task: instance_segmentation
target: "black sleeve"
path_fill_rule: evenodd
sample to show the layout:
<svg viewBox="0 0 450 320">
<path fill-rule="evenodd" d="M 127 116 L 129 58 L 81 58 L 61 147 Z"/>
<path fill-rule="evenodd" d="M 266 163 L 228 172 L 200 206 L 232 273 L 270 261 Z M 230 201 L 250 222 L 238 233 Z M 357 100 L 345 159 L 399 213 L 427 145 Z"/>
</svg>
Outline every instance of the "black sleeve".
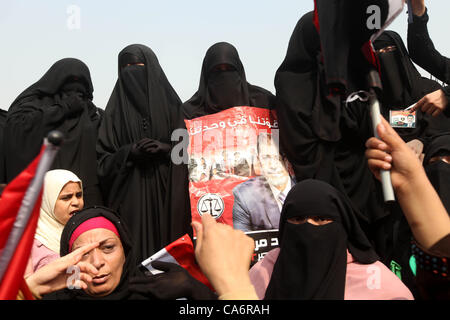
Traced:
<svg viewBox="0 0 450 320">
<path fill-rule="evenodd" d="M 408 29 L 408 49 L 412 60 L 421 67 L 443 82 L 450 83 L 450 59 L 441 55 L 436 49 L 428 33 L 427 25 L 429 18 L 426 10 L 424 15 L 420 17 L 416 16 L 413 16 L 413 23 L 409 24 Z"/>
<path fill-rule="evenodd" d="M 62 124 L 65 119 L 66 109 L 59 105 L 54 105 L 42 108 L 29 105 L 13 111 L 8 114 L 4 132 L 5 169 L 6 179 L 9 182 L 29 164 L 39 152 L 43 143 L 43 139 L 49 132 Z"/>
<path fill-rule="evenodd" d="M 447 86 L 442 89 L 447 97 L 447 98 L 450 102 L 450 86 Z"/>
<path fill-rule="evenodd" d="M 110 121 L 106 118 L 104 118 L 100 126 L 98 136 L 96 149 L 97 153 L 97 172 L 103 197 L 107 202 L 109 206 L 113 207 L 112 203 L 113 199 L 118 201 L 118 195 L 123 187 L 130 171 L 133 166 L 132 162 L 128 159 L 132 146 L 131 144 L 121 146 L 117 144 Z"/>
</svg>

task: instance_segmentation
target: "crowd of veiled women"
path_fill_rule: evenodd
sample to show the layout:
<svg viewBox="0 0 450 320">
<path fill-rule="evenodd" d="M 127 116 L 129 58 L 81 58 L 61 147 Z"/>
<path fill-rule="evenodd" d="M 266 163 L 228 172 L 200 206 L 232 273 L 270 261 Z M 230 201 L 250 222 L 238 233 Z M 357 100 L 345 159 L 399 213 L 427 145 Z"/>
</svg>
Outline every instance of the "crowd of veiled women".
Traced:
<svg viewBox="0 0 450 320">
<path fill-rule="evenodd" d="M 280 220 L 280 248 L 251 269 L 250 278 L 259 298 L 274 299 L 446 299 L 450 297 L 449 248 L 448 235 L 426 247 L 418 241 L 401 201 L 389 205 L 384 203 L 381 186 L 367 160 L 368 140 L 374 136 L 368 102 L 357 100 L 346 103 L 346 96 L 329 95 L 325 81 L 320 39 L 313 23 L 312 12 L 301 17 L 293 32 L 285 58 L 275 75 L 276 95 L 247 82 L 244 69 L 236 48 L 225 42 L 215 43 L 206 53 L 201 72 L 199 88 L 192 98 L 183 103 L 165 75 L 154 52 L 145 45 L 129 45 L 118 54 L 118 78 L 105 108 L 96 107 L 92 102 L 94 88 L 88 67 L 80 60 L 68 58 L 56 62 L 42 78 L 22 92 L 1 116 L 0 156 L 0 181 L 7 184 L 24 169 L 40 151 L 43 139 L 51 129 L 64 133 L 64 142 L 45 181 L 41 213 L 29 270 L 30 274 L 59 257 L 77 250 L 96 228 L 102 228 L 115 239 L 100 245 L 104 253 L 120 246 L 125 255 L 112 262 L 124 267 L 116 280 L 110 273 L 92 281 L 97 284 L 112 283 L 110 288 L 100 294 L 90 284 L 82 290 L 61 290 L 48 294 L 49 299 L 87 299 L 98 296 L 116 299 L 130 299 L 146 297 L 175 298 L 168 293 L 157 295 L 154 287 L 141 275 L 130 282 L 126 278 L 136 273 L 135 266 L 184 234 L 192 234 L 187 163 L 175 164 L 169 156 L 175 143 L 171 139 L 173 130 L 185 128 L 184 121 L 237 106 L 251 106 L 276 110 L 280 129 L 280 151 L 291 162 L 297 184 L 286 197 Z M 445 208 L 450 210 L 450 127 L 450 89 L 421 76 L 413 64 L 415 62 L 443 82 L 450 83 L 450 60 L 440 55 L 433 46 L 426 28 L 428 17 L 426 12 L 416 15 L 408 31 L 408 52 L 401 37 L 393 31 L 384 32 L 374 44 L 380 64 L 383 92 L 380 96 L 383 117 L 388 120 L 390 110 L 402 110 L 416 103 L 416 128 L 395 129 L 398 135 L 415 153 Z M 361 265 L 378 266 L 387 279 L 380 295 L 364 281 L 354 280 L 366 271 Z M 216 298 L 212 292 L 190 278 L 191 290 L 183 291 L 183 295 L 195 299 Z M 363 89 L 355 76 L 348 84 L 348 94 Z M 401 157 L 390 150 L 393 167 Z M 350 67 L 349 74 L 359 72 L 356 64 Z M 172 267 L 162 264 L 160 268 L 170 271 Z M 58 207 L 64 200 L 65 208 Z M 85 214 L 77 214 L 84 208 Z"/>
</svg>

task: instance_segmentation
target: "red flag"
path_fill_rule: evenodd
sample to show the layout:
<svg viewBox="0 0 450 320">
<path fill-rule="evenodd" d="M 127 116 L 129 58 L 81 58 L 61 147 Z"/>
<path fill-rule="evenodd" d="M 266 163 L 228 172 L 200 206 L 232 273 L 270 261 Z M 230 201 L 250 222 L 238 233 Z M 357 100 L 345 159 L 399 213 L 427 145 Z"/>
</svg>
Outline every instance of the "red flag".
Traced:
<svg viewBox="0 0 450 320">
<path fill-rule="evenodd" d="M 34 206 L 33 211 L 13 255 L 8 264 L 0 283 L 0 300 L 15 300 L 20 287 L 23 285 L 23 277 L 30 254 L 38 221 L 42 194 L 42 187 L 40 193 Z M 7 242 L 23 200 L 30 184 L 34 177 L 41 157 L 46 147 L 43 147 L 40 153 L 30 165 L 4 188 L 0 201 L 0 253 L 4 253 Z"/>
<path fill-rule="evenodd" d="M 201 270 L 195 259 L 195 255 L 193 243 L 188 233 L 159 251 L 143 262 L 142 265 L 144 266 L 154 274 L 161 272 L 155 269 L 151 265 L 151 261 L 163 261 L 178 264 L 188 271 L 190 275 L 199 281 L 208 286 L 211 290 L 215 291 L 215 290 Z"/>
</svg>

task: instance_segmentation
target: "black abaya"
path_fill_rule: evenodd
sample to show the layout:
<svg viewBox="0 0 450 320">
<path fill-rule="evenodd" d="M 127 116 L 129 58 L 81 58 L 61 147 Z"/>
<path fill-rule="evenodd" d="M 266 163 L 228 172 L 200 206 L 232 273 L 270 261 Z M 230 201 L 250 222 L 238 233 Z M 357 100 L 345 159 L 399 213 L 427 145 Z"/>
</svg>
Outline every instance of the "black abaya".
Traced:
<svg viewBox="0 0 450 320">
<path fill-rule="evenodd" d="M 407 41 L 411 59 L 417 64 L 434 76 L 447 84 L 450 84 L 450 58 L 444 56 L 437 51 L 429 35 L 427 24 L 429 20 L 428 10 L 426 10 L 425 14 L 420 17 L 413 15 L 413 23 L 408 24 L 408 39 Z M 448 85 L 443 90 L 446 95 L 448 100 L 450 101 L 450 86 Z M 450 114 L 450 109 L 448 106 L 444 111 L 448 117 Z"/>
<path fill-rule="evenodd" d="M 95 167 L 96 161 L 95 143 L 97 136 L 97 129 L 101 119 L 98 110 L 92 102 L 92 96 L 93 88 L 88 67 L 78 59 L 66 58 L 55 63 L 42 78 L 19 95 L 9 109 L 4 134 L 5 174 L 8 183 L 24 169 L 40 151 L 44 139 L 50 130 L 60 130 L 64 135 L 64 142 L 53 163 L 52 169 L 66 169 L 78 175 L 83 182 L 83 194 L 86 205 L 101 205 L 102 201 Z"/>
<path fill-rule="evenodd" d="M 372 135 L 372 131 L 368 106 L 357 101 L 346 106 L 339 96 L 329 95 L 329 88 L 326 82 L 320 49 L 319 36 L 313 23 L 313 11 L 302 17 L 296 26 L 291 37 L 285 59 L 277 71 L 275 79 L 276 95 L 276 107 L 280 129 L 280 142 L 293 168 L 297 181 L 308 179 L 317 179 L 327 182 L 349 197 L 359 211 L 360 222 L 366 226 L 382 218 L 387 214 L 384 210 L 380 187 L 368 168 L 365 156 L 365 141 Z M 351 80 L 347 85 L 347 89 L 351 91 L 360 90 Z M 350 69 L 347 74 L 352 75 L 356 70 Z"/>
<path fill-rule="evenodd" d="M 288 157 L 298 181 L 311 178 L 327 182 L 349 197 L 360 213 L 359 218 L 383 263 L 392 250 L 393 235 L 396 231 L 392 219 L 396 219 L 389 208 L 385 207 L 379 182 L 375 179 L 368 168 L 365 156 L 365 143 L 373 134 L 368 104 L 357 101 L 346 104 L 339 95 L 330 95 L 324 69 L 319 36 L 313 24 L 313 13 L 307 13 L 298 23 L 291 37 L 286 57 L 276 74 L 275 81 L 277 99 L 276 106 L 280 129 L 280 142 Z M 420 125 L 417 131 L 406 131 L 403 135 L 404 139 L 411 140 L 441 131 L 440 120 L 427 119 L 426 126 Z M 358 90 L 365 90 L 358 65 L 350 64 L 348 69 L 346 86 L 347 92 L 354 92 Z M 437 84 L 424 80 L 412 78 L 411 86 L 407 86 L 403 83 L 404 88 L 416 97 Z M 408 107 L 407 101 L 403 101 L 402 108 Z M 382 103 L 386 102 L 383 98 Z"/>
<path fill-rule="evenodd" d="M 375 5 L 379 10 L 377 17 L 381 25 L 385 24 L 389 11 L 389 5 L 388 0 L 363 0 L 353 1 L 331 0 L 314 0 L 315 8 L 314 23 L 320 35 L 320 44 L 322 51 L 323 77 L 323 81 L 327 91 L 334 94 L 348 95 L 352 92 L 354 82 L 360 84 L 358 90 L 362 90 L 366 82 L 366 77 L 370 69 L 370 65 L 366 59 L 361 49 L 364 44 L 368 42 L 372 34 L 378 31 L 376 28 L 369 28 L 368 24 L 372 16 L 369 16 L 368 11 L 369 7 Z M 352 71 L 351 69 L 357 69 L 357 72 Z"/>
<path fill-rule="evenodd" d="M 272 108 L 274 105 L 274 96 L 269 91 L 257 86 L 252 85 L 247 82 L 244 68 L 237 51 L 235 47 L 228 43 L 224 42 L 213 44 L 208 50 L 203 61 L 198 91 L 187 101 L 182 106 L 185 119 L 191 119 L 219 112 L 226 109 L 237 106 L 251 106 L 263 108 Z M 221 65 L 226 65 L 230 68 L 225 71 L 217 71 L 215 68 Z"/>
<path fill-rule="evenodd" d="M 163 247 L 187 233 L 191 233 L 187 164 L 175 165 L 170 159 L 170 148 L 156 155 L 139 155 L 137 142 L 152 140 L 156 143 L 166 146 L 170 145 L 172 132 L 178 128 L 185 128 L 180 112 L 181 101 L 167 79 L 153 51 L 144 45 L 130 45 L 122 50 L 119 55 L 119 76 L 106 108 L 103 121 L 99 130 L 99 137 L 97 145 L 98 163 L 98 171 L 103 193 L 108 206 L 117 211 L 129 227 L 134 241 L 137 258 L 142 261 Z"/>
</svg>

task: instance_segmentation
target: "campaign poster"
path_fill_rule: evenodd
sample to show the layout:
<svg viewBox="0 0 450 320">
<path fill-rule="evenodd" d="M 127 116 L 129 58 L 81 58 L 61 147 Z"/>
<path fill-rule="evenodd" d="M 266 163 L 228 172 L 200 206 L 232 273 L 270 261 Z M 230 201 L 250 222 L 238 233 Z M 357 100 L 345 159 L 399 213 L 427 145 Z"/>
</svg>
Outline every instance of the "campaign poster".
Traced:
<svg viewBox="0 0 450 320">
<path fill-rule="evenodd" d="M 415 128 L 416 126 L 416 113 L 415 111 L 411 113 L 411 112 L 403 110 L 390 110 L 390 125 L 394 128 Z"/>
<path fill-rule="evenodd" d="M 279 231 L 278 229 L 272 229 L 274 230 L 254 231 L 246 232 L 246 234 L 254 240 L 255 244 L 255 249 L 251 259 L 250 267 L 251 267 L 263 259 L 268 252 L 274 249 L 279 247 L 279 241 L 278 237 Z"/>
<path fill-rule="evenodd" d="M 292 171 L 287 160 L 280 155 L 279 148 L 279 137 L 278 124 L 275 110 L 244 106 L 231 108 L 221 112 L 185 121 L 189 136 L 188 159 L 189 177 L 189 186 L 192 220 L 200 222 L 202 213 L 210 213 L 218 222 L 227 224 L 245 232 L 278 229 L 281 208 L 285 198 L 293 184 Z"/>
</svg>

